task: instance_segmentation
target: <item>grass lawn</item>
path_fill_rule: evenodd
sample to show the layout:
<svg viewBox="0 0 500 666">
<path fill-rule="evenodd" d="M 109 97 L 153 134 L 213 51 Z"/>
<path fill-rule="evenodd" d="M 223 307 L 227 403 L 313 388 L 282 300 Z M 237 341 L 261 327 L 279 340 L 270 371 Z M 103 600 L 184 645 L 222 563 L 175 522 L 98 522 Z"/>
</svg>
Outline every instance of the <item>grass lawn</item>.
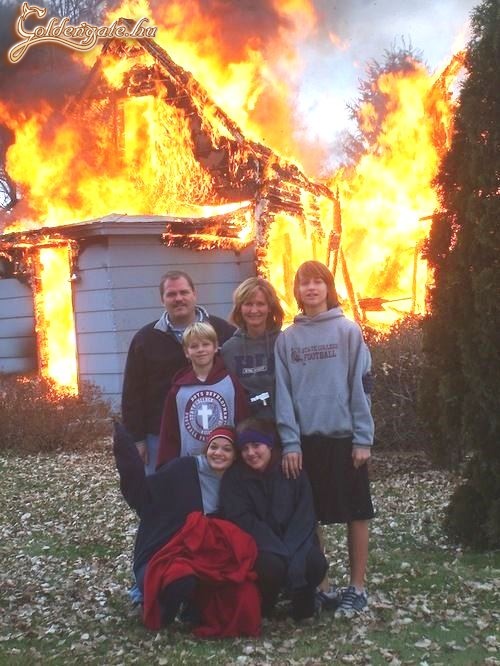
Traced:
<svg viewBox="0 0 500 666">
<path fill-rule="evenodd" d="M 373 493 L 378 517 L 373 521 L 369 570 L 370 611 L 358 619 L 337 621 L 327 611 L 312 622 L 296 625 L 286 617 L 286 609 L 279 606 L 275 620 L 265 622 L 261 638 L 202 642 L 193 638 L 182 624 L 155 634 L 144 629 L 127 596 L 136 519 L 121 497 L 110 448 L 86 454 L 63 454 L 21 458 L 3 455 L 0 459 L 0 663 L 11 666 L 31 664 L 238 664 L 245 665 L 284 664 L 419 664 L 500 664 L 500 552 L 481 554 L 464 552 L 447 542 L 440 528 L 443 511 L 453 487 L 451 476 L 431 469 L 420 456 L 376 456 L 372 465 Z M 340 584 L 346 584 L 346 552 L 343 526 L 328 528 L 327 534 L 331 576 Z"/>
</svg>

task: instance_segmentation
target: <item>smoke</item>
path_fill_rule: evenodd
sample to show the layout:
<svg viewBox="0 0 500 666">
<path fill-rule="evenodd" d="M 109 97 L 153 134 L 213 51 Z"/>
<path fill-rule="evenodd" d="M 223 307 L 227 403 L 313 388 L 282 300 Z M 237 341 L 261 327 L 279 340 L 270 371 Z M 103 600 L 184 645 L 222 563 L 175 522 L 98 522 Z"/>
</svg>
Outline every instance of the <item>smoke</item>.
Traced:
<svg viewBox="0 0 500 666">
<path fill-rule="evenodd" d="M 60 107 L 68 97 L 77 92 L 85 80 L 85 70 L 71 51 L 61 46 L 46 44 L 38 44 L 28 50 L 21 60 L 14 64 L 9 61 L 7 55 L 9 50 L 19 39 L 15 32 L 15 25 L 20 13 L 20 4 L 0 4 L 0 99 L 4 102 L 20 109 L 32 107 L 42 100 L 48 101 L 53 107 Z M 32 29 L 36 24 L 29 24 L 25 27 Z M 43 6 L 43 2 L 38 2 L 37 6 Z"/>
<path fill-rule="evenodd" d="M 438 3 L 433 0 L 423 0 L 413 3 L 396 3 L 392 0 L 338 0 L 314 0 L 314 4 L 320 20 L 322 36 L 318 41 L 320 45 L 329 48 L 328 32 L 334 32 L 344 44 L 348 44 L 353 56 L 362 62 L 378 57 L 397 39 L 402 37 L 411 41 L 414 46 L 430 53 L 447 46 L 449 37 L 457 34 L 465 23 L 472 8 L 479 3 L 475 0 L 443 0 Z"/>
<path fill-rule="evenodd" d="M 187 33 L 191 38 L 195 36 L 203 42 L 216 43 L 226 62 L 238 62 L 245 59 L 249 48 L 259 51 L 264 51 L 271 45 L 279 43 L 285 48 L 285 41 L 281 36 L 292 33 L 294 25 L 291 13 L 287 13 L 286 7 L 279 10 L 280 4 L 271 0 L 188 0 L 165 2 L 158 0 L 150 0 L 150 5 L 155 22 L 159 25 L 178 30 L 180 35 Z M 310 0 L 303 0 L 308 5 Z"/>
<path fill-rule="evenodd" d="M 230 59 L 237 59 L 245 55 L 245 47 L 250 46 L 257 50 L 266 48 L 267 44 L 279 39 L 281 30 L 288 31 L 292 30 L 293 26 L 291 19 L 277 11 L 270 0 L 266 0 L 227 2 L 220 0 L 200 0 L 200 9 L 202 13 L 210 17 L 219 29 L 216 39 L 226 45 L 224 51 Z"/>
</svg>

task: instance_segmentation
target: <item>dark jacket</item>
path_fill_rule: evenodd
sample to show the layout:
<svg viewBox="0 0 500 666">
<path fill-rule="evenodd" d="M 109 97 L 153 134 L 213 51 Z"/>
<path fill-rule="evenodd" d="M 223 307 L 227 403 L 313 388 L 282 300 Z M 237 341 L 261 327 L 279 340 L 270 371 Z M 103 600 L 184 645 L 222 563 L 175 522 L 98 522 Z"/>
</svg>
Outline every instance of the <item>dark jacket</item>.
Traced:
<svg viewBox="0 0 500 666">
<path fill-rule="evenodd" d="M 153 475 L 146 477 L 143 463 L 131 437 L 120 424 L 116 424 L 115 429 L 113 449 L 120 478 L 120 487 L 127 504 L 136 511 L 140 518 L 135 544 L 133 569 L 140 587 L 145 566 L 149 560 L 184 524 L 188 515 L 195 511 L 204 512 L 196 459 L 192 457 L 177 458 Z"/>
<path fill-rule="evenodd" d="M 171 331 L 166 333 L 154 328 L 156 321 L 148 324 L 139 330 L 132 339 L 128 353 L 124 376 L 122 396 L 122 416 L 125 427 L 133 436 L 135 441 L 144 440 L 147 434 L 159 434 L 163 407 L 174 376 L 178 371 L 188 365 L 182 346 Z M 214 316 L 209 316 L 208 320 L 217 332 L 218 340 L 221 345 L 233 334 L 235 328 L 224 320 Z"/>
<path fill-rule="evenodd" d="M 316 521 L 310 484 L 306 474 L 302 471 L 297 479 L 286 479 L 282 471 L 280 460 L 275 460 L 264 473 L 256 472 L 240 461 L 235 464 L 225 473 L 221 483 L 220 496 L 220 510 L 222 517 L 232 521 L 254 538 L 259 551 L 267 551 L 282 557 L 288 562 L 287 585 L 291 590 L 305 586 L 306 557 L 311 547 L 317 544 Z"/>
<path fill-rule="evenodd" d="M 164 407 L 161 425 L 157 462 L 157 468 L 176 457 L 183 455 L 197 455 L 202 452 L 206 438 L 211 430 L 222 425 L 236 425 L 250 414 L 248 396 L 238 380 L 229 374 L 221 358 L 216 356 L 211 370 L 205 381 L 200 381 L 190 366 L 181 371 L 175 376 Z M 197 414 L 201 405 L 209 408 L 211 416 L 205 424 L 200 423 Z M 199 450 L 192 450 L 199 446 Z"/>
</svg>

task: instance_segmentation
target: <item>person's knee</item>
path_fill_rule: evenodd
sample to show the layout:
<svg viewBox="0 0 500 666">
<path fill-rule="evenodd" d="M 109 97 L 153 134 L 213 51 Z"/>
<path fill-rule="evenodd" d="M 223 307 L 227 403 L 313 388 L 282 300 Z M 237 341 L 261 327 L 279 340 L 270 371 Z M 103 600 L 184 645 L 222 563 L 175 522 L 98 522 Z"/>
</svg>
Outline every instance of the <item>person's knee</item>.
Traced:
<svg viewBox="0 0 500 666">
<path fill-rule="evenodd" d="M 193 575 L 189 575 L 178 579 L 162 589 L 158 596 L 158 600 L 160 605 L 163 625 L 167 625 L 174 621 L 182 603 L 191 599 L 197 584 L 197 578 Z"/>
<path fill-rule="evenodd" d="M 306 570 L 305 574 L 306 580 L 309 586 L 317 586 L 324 578 L 328 569 L 328 563 L 324 555 L 319 548 L 313 546 L 310 550 L 306 559 Z"/>
<path fill-rule="evenodd" d="M 258 575 L 261 580 L 278 581 L 285 580 L 287 569 L 287 565 L 285 559 L 272 553 L 265 552 L 258 555 L 255 565 L 255 569 Z"/>
<path fill-rule="evenodd" d="M 315 612 L 315 586 L 307 586 L 294 591 L 292 595 L 292 609 L 291 616 L 297 621 L 308 618 L 313 616 Z"/>
</svg>

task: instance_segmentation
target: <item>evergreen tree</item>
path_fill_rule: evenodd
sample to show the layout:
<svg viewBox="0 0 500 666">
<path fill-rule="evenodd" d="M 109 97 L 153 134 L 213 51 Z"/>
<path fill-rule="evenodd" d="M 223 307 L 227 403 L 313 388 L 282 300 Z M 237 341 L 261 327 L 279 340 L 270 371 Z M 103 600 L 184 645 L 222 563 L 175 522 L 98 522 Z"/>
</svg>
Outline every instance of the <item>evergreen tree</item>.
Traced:
<svg viewBox="0 0 500 666">
<path fill-rule="evenodd" d="M 355 133 L 347 132 L 343 141 L 343 147 L 346 165 L 356 164 L 365 152 L 376 148 L 381 131 L 383 122 L 387 114 L 390 97 L 388 93 L 381 90 L 379 83 L 381 77 L 385 74 L 409 74 L 425 68 L 422 59 L 422 53 L 411 45 L 402 40 L 401 47 L 394 43 L 391 48 L 384 51 L 382 62 L 372 59 L 366 64 L 366 78 L 359 80 L 357 100 L 347 105 L 350 117 L 356 124 Z M 368 122 L 365 117 L 369 118 Z"/>
<path fill-rule="evenodd" d="M 427 359 L 421 386 L 421 408 L 432 432 L 435 459 L 453 466 L 465 460 L 465 482 L 452 497 L 444 524 L 450 535 L 468 545 L 479 548 L 500 547 L 500 164 L 500 19 L 499 0 L 484 0 L 474 11 L 472 17 L 473 36 L 467 48 L 465 63 L 469 73 L 461 91 L 452 144 L 436 180 L 442 210 L 435 217 L 427 247 L 427 257 L 434 270 L 434 286 L 430 294 L 430 315 L 424 325 L 424 347 Z"/>
</svg>

